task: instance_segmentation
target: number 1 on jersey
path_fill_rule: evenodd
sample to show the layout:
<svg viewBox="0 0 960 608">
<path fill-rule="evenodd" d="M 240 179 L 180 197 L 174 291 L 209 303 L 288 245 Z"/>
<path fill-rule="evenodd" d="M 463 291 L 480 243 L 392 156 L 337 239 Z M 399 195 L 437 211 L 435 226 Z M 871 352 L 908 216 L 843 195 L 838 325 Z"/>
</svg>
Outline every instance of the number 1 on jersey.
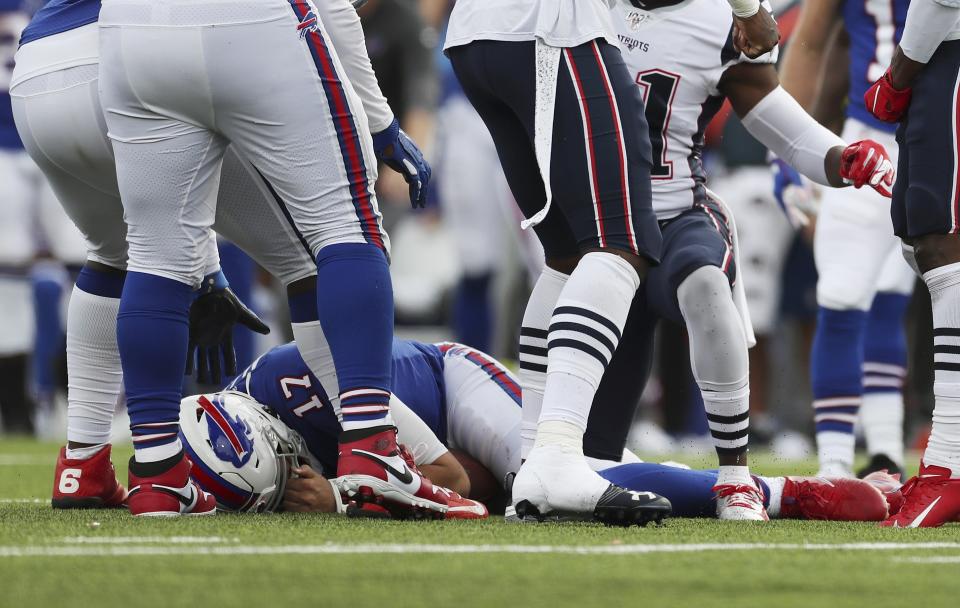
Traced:
<svg viewBox="0 0 960 608">
<path fill-rule="evenodd" d="M 667 159 L 668 150 L 667 143 L 667 131 L 669 124 L 672 106 L 681 77 L 682 76 L 657 69 L 641 72 L 637 75 L 636 82 L 641 88 L 645 109 L 645 115 L 648 123 L 652 148 L 653 165 L 651 169 L 651 179 L 673 179 L 673 162 Z"/>
</svg>

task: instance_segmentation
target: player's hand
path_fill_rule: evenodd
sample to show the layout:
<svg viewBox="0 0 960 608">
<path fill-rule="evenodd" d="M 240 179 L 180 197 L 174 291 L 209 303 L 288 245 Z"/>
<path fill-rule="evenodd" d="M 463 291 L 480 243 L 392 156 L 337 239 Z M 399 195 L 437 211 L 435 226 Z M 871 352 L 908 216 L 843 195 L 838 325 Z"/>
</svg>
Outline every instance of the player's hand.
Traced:
<svg viewBox="0 0 960 608">
<path fill-rule="evenodd" d="M 221 354 L 225 373 L 232 376 L 237 373 L 236 357 L 233 344 L 233 329 L 236 324 L 242 325 L 257 333 L 267 334 L 271 331 L 254 312 L 241 302 L 229 287 L 221 272 L 209 279 L 210 283 L 201 287 L 201 294 L 194 301 L 190 309 L 189 344 L 185 374 L 191 376 L 194 372 L 194 363 L 196 359 L 196 377 L 198 382 L 216 384 L 221 383 Z"/>
<path fill-rule="evenodd" d="M 780 36 L 778 25 L 770 12 L 765 7 L 761 6 L 757 13 L 747 18 L 734 17 L 733 41 L 735 49 L 750 58 L 756 58 L 771 51 L 779 42 Z"/>
<path fill-rule="evenodd" d="M 813 192 L 796 169 L 778 157 L 774 157 L 769 161 L 774 180 L 774 195 L 782 211 L 792 226 L 796 230 L 809 225 L 810 219 L 807 212 L 812 212 L 815 208 Z"/>
<path fill-rule="evenodd" d="M 395 171 L 402 175 L 409 187 L 409 194 L 411 203 L 414 208 L 422 208 L 426 204 L 427 186 L 431 178 L 431 168 L 424 158 L 422 152 L 400 127 L 398 122 L 395 118 L 390 126 L 385 130 L 373 135 L 373 143 L 377 158 Z"/>
<path fill-rule="evenodd" d="M 849 145 L 844 150 L 841 155 L 840 174 L 843 179 L 857 188 L 868 185 L 885 197 L 890 198 L 895 179 L 895 170 L 889 155 L 883 146 L 874 140 L 862 140 Z"/>
<path fill-rule="evenodd" d="M 864 101 L 868 110 L 877 118 L 882 121 L 892 123 L 899 122 L 909 107 L 912 96 L 912 88 L 908 87 L 900 89 L 895 88 L 891 79 L 889 68 L 881 78 L 876 81 L 867 91 L 864 96 Z"/>
<path fill-rule="evenodd" d="M 287 482 L 284 492 L 282 507 L 284 511 L 299 512 L 338 512 L 338 504 L 335 485 L 313 469 L 308 465 L 301 465 L 291 469 L 295 476 L 290 478 Z"/>
</svg>

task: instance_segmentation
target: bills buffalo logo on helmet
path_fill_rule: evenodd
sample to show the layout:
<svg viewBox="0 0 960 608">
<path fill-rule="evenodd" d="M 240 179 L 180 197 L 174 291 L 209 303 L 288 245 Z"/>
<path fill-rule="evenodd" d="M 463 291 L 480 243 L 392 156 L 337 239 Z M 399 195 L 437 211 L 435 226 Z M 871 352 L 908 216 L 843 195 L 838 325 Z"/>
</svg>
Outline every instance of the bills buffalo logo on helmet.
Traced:
<svg viewBox="0 0 960 608">
<path fill-rule="evenodd" d="M 243 466 L 249 461 L 253 453 L 253 434 L 247 423 L 238 416 L 232 417 L 225 410 L 219 397 L 211 400 L 202 395 L 198 401 L 201 408 L 206 415 L 209 441 L 214 452 L 221 460 L 231 463 L 238 468 Z"/>
</svg>

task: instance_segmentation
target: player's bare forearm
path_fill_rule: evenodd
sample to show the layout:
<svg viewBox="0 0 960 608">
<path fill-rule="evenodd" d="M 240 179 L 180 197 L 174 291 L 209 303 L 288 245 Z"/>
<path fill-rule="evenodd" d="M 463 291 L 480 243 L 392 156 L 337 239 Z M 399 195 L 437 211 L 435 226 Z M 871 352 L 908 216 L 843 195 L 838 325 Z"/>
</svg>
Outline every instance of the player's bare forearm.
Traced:
<svg viewBox="0 0 960 608">
<path fill-rule="evenodd" d="M 889 71 L 891 84 L 895 89 L 902 90 L 911 87 L 916 78 L 922 70 L 925 64 L 913 60 L 906 56 L 900 47 L 898 46 L 891 62 Z"/>
<path fill-rule="evenodd" d="M 430 464 L 424 464 L 419 467 L 425 476 L 429 478 L 434 484 L 457 492 L 467 498 L 470 492 L 470 482 L 467 474 L 463 467 L 451 453 L 446 452 Z"/>
<path fill-rule="evenodd" d="M 814 107 L 818 94 L 831 39 L 836 35 L 836 28 L 842 28 L 842 21 L 838 21 L 839 0 L 806 0 L 803 5 L 797 26 L 787 45 L 780 71 L 780 82 L 784 89 L 794 97 L 803 108 L 809 111 Z"/>
<path fill-rule="evenodd" d="M 848 93 L 850 81 L 848 65 L 849 61 L 849 36 L 844 28 L 839 26 L 829 46 L 820 79 L 820 88 L 810 114 L 820 123 L 835 133 L 840 134 L 846 118 L 844 101 Z"/>
</svg>

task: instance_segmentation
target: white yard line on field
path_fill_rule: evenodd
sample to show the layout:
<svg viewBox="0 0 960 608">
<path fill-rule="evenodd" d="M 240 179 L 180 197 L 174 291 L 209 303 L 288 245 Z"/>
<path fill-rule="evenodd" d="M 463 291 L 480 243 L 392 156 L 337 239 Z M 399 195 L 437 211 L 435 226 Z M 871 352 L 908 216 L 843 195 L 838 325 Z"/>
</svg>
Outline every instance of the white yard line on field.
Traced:
<svg viewBox="0 0 960 608">
<path fill-rule="evenodd" d="M 126 545 L 131 544 L 206 544 L 238 543 L 240 539 L 235 537 L 231 538 L 216 536 L 171 536 L 167 537 L 161 536 L 73 536 L 63 538 L 62 542 L 66 544 L 91 544 L 95 545 L 108 544 Z"/>
<path fill-rule="evenodd" d="M 50 498 L 0 498 L 0 504 L 41 504 L 50 505 Z"/>
<path fill-rule="evenodd" d="M 915 557 L 902 557 L 894 558 L 892 561 L 899 563 L 922 564 L 960 564 L 960 555 L 953 555 L 949 556 L 937 556 Z"/>
<path fill-rule="evenodd" d="M 0 557 L 91 556 L 146 556 L 169 555 L 181 556 L 194 555 L 222 556 L 253 555 L 361 554 L 557 554 L 580 555 L 629 555 L 663 553 L 690 553 L 716 551 L 902 551 L 960 549 L 960 542 L 928 542 L 924 543 L 852 543 L 818 544 L 761 543 L 586 545 L 453 545 L 431 544 L 354 544 L 294 545 L 265 546 L 232 544 L 216 546 L 192 545 L 123 545 L 25 546 L 0 546 Z"/>
</svg>

